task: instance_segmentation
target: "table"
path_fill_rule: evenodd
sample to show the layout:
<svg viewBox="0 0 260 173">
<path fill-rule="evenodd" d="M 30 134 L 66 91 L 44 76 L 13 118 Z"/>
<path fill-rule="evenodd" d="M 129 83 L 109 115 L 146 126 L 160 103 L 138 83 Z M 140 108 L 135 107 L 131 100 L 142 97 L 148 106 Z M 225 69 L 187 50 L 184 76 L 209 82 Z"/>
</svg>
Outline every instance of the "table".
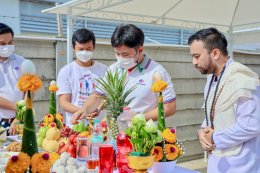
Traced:
<svg viewBox="0 0 260 173">
<path fill-rule="evenodd" d="M 175 169 L 174 171 L 173 169 L 173 173 L 199 173 L 199 172 L 192 170 L 187 169 L 182 167 L 176 166 Z M 114 170 L 113 173 L 118 173 L 118 171 L 116 170 Z M 151 169 L 150 172 L 148 169 L 148 173 L 153 173 Z"/>
</svg>

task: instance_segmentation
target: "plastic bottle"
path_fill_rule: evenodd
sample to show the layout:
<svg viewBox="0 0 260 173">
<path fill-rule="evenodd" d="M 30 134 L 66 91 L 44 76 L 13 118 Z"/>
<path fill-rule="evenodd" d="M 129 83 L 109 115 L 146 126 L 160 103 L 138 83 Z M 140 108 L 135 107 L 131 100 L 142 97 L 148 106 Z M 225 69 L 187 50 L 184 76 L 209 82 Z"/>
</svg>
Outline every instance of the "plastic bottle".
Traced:
<svg viewBox="0 0 260 173">
<path fill-rule="evenodd" d="M 96 159 L 99 159 L 99 145 L 103 143 L 103 132 L 102 127 L 100 123 L 100 120 L 98 119 L 94 119 L 94 124 L 92 134 L 92 157 Z"/>
</svg>

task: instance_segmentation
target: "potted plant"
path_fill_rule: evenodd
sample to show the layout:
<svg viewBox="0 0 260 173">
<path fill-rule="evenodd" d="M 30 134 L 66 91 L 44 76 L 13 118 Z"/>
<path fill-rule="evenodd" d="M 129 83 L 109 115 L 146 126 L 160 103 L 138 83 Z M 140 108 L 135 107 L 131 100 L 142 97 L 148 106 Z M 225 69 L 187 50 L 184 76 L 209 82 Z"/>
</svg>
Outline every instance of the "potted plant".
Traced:
<svg viewBox="0 0 260 173">
<path fill-rule="evenodd" d="M 162 140 L 160 132 L 155 124 L 152 120 L 150 120 L 146 122 L 145 118 L 143 114 L 137 114 L 132 120 L 132 126 L 126 129 L 126 133 L 130 138 L 131 143 L 133 147 L 133 151 L 129 153 L 128 160 L 128 166 L 133 169 L 135 173 L 139 173 L 146 172 L 148 168 L 152 166 L 153 165 L 154 157 L 152 154 L 152 151 L 156 143 L 160 142 Z"/>
</svg>

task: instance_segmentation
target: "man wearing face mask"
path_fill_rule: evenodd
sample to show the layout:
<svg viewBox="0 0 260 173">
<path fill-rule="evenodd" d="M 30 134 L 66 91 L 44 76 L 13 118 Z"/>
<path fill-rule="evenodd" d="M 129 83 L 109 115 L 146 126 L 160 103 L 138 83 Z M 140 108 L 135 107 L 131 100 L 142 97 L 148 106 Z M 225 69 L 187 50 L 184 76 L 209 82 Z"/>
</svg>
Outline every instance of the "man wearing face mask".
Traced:
<svg viewBox="0 0 260 173">
<path fill-rule="evenodd" d="M 163 66 L 152 60 L 145 54 L 143 54 L 144 35 L 143 31 L 134 25 L 130 24 L 122 24 L 117 27 L 114 32 L 111 38 L 111 43 L 115 53 L 117 60 L 117 62 L 111 65 L 108 69 L 115 73 L 116 69 L 120 70 L 128 70 L 128 78 L 129 80 L 127 84 L 126 89 L 128 89 L 135 85 L 138 87 L 130 94 L 129 98 L 136 98 L 130 103 L 129 107 L 136 113 L 145 113 L 145 118 L 150 119 L 157 120 L 158 115 L 157 110 L 157 94 L 151 91 L 151 87 L 154 81 L 153 77 L 155 72 L 161 73 L 164 81 L 168 82 L 168 87 L 163 91 L 164 103 L 165 115 L 169 116 L 174 114 L 176 110 L 176 96 L 170 76 Z M 74 114 L 73 118 L 75 120 L 84 118 L 90 113 L 96 109 L 102 102 L 100 95 L 105 95 L 100 90 L 96 90 L 94 94 L 85 102 L 83 109 Z"/>
<path fill-rule="evenodd" d="M 83 105 L 86 99 L 95 91 L 96 81 L 95 79 L 101 77 L 105 74 L 107 68 L 105 65 L 93 60 L 93 54 L 95 47 L 95 37 L 93 32 L 84 28 L 76 30 L 72 37 L 72 43 L 73 49 L 76 55 L 76 60 L 62 68 L 58 74 L 57 83 L 59 89 L 56 94 L 59 96 L 60 106 L 66 113 L 66 125 L 71 126 L 70 121 L 72 114 L 79 110 Z"/>
<path fill-rule="evenodd" d="M 10 131 L 7 131 L 7 135 L 11 134 L 12 135 L 16 133 L 15 123 L 18 121 L 15 119 L 16 111 L 16 101 L 23 99 L 24 94 L 17 89 L 16 84 L 19 78 L 22 74 L 20 68 L 24 58 L 18 55 L 13 54 L 14 48 L 14 40 L 13 42 L 14 33 L 12 29 L 4 23 L 0 23 L 0 125 L 4 127 Z"/>
</svg>

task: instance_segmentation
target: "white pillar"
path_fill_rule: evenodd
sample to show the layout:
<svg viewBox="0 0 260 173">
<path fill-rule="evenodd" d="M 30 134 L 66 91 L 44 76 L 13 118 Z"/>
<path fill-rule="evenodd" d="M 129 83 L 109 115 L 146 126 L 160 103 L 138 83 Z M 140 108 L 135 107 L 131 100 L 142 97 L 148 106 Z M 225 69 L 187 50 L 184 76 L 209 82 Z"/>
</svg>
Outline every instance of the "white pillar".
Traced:
<svg viewBox="0 0 260 173">
<path fill-rule="evenodd" d="M 67 10 L 67 64 L 68 64 L 73 61 L 73 53 L 71 41 L 72 40 L 73 24 L 73 16 L 71 14 L 72 10 L 71 7 L 68 7 Z"/>
</svg>

